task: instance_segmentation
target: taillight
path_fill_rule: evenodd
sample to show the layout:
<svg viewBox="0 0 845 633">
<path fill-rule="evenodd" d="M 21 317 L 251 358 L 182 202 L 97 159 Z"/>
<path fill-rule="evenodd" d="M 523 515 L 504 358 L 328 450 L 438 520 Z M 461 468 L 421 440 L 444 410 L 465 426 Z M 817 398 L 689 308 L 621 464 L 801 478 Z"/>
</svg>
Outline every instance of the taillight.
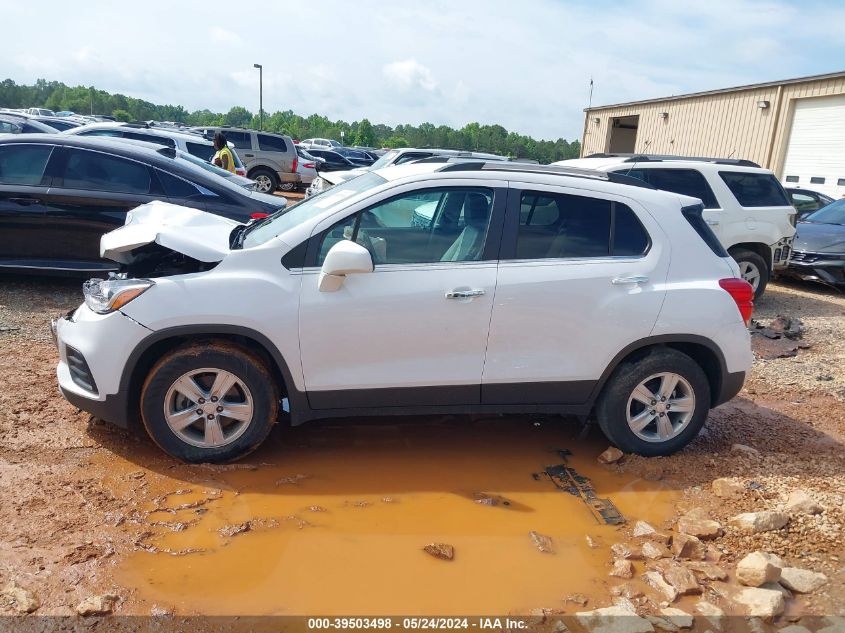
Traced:
<svg viewBox="0 0 845 633">
<path fill-rule="evenodd" d="M 737 278 L 727 278 L 719 280 L 720 287 L 727 291 L 735 301 L 742 317 L 746 325 L 748 325 L 753 312 L 753 300 L 754 292 L 752 287 L 747 281 Z"/>
<path fill-rule="evenodd" d="M 302 167 L 308 169 L 313 169 L 315 168 L 315 164 L 313 163 L 303 163 Z"/>
<path fill-rule="evenodd" d="M 297 171 L 298 163 L 298 158 L 296 157 L 294 157 L 292 164 L 292 173 L 294 173 Z"/>
<path fill-rule="evenodd" d="M 262 212 L 255 212 L 250 215 L 250 219 L 257 220 L 267 218 L 269 214 Z"/>
</svg>

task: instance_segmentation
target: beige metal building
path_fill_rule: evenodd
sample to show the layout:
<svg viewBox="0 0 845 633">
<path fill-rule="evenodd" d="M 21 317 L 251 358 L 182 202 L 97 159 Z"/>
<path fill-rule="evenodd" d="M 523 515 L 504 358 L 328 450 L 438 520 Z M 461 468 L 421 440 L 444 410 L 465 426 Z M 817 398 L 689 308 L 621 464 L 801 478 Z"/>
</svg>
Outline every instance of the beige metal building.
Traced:
<svg viewBox="0 0 845 633">
<path fill-rule="evenodd" d="M 751 160 L 772 170 L 783 182 L 824 192 L 837 197 L 845 195 L 845 71 L 834 73 L 592 108 L 585 110 L 582 156 L 598 153 L 639 153 L 740 158 Z"/>
</svg>

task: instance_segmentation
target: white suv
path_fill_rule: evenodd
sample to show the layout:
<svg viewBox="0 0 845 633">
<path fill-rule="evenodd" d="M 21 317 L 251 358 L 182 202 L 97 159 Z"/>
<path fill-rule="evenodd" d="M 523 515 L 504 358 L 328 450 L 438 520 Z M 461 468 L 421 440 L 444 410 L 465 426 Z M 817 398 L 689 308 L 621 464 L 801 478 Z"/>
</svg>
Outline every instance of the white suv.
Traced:
<svg viewBox="0 0 845 633">
<path fill-rule="evenodd" d="M 755 289 L 755 299 L 760 297 L 773 273 L 786 270 L 792 249 L 796 223 L 796 212 L 783 188 L 771 172 L 748 160 L 676 157 L 672 156 L 596 154 L 586 158 L 561 161 L 555 165 L 587 168 L 623 174 L 640 179 L 660 189 L 699 198 L 704 204 L 704 217 L 731 256 L 738 262 L 742 275 Z"/>
<path fill-rule="evenodd" d="M 492 412 L 540 412 L 594 416 L 609 439 L 623 450 L 648 455 L 669 454 L 688 444 L 700 430 L 710 409 L 738 393 L 752 362 L 747 324 L 753 291 L 703 220 L 699 200 L 656 190 L 638 180 L 595 171 L 503 163 L 462 162 L 405 165 L 366 173 L 283 211 L 245 225 L 192 209 L 158 203 L 135 208 L 125 226 L 102 237 L 101 254 L 123 264 L 119 278 L 86 282 L 84 305 L 53 323 L 60 354 L 58 382 L 68 401 L 104 420 L 124 425 L 139 419 L 159 446 L 172 455 L 191 462 L 219 462 L 242 457 L 260 444 L 286 408 L 294 425 L 313 419 L 355 415 Z"/>
</svg>

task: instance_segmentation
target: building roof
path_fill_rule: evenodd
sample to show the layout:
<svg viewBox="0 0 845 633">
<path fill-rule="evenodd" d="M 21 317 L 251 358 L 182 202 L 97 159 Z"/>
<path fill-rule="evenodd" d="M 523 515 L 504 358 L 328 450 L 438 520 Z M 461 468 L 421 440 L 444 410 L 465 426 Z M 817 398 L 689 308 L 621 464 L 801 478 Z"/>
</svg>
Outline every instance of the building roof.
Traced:
<svg viewBox="0 0 845 633">
<path fill-rule="evenodd" d="M 746 85 L 678 95 L 673 95 L 666 97 L 649 99 L 590 107 L 583 110 L 586 112 L 596 110 L 654 103 L 692 98 L 711 95 L 740 91 L 758 89 L 805 82 L 841 78 L 845 78 L 845 70 L 836 72 L 824 74 L 807 76 L 783 80 Z"/>
</svg>

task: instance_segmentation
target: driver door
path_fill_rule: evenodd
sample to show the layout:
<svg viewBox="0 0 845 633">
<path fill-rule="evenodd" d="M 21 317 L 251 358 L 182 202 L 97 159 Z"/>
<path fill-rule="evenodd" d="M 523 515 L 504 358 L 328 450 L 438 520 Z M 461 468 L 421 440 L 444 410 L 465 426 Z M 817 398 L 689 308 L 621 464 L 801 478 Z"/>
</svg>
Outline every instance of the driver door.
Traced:
<svg viewBox="0 0 845 633">
<path fill-rule="evenodd" d="M 299 319 L 302 366 L 309 403 L 316 409 L 473 404 L 480 404 L 480 387 L 496 283 L 498 251 L 507 190 L 500 183 L 471 181 L 468 185 L 419 189 L 419 185 L 402 187 L 405 191 L 360 209 L 342 211 L 318 226 L 308 245 L 307 264 L 303 270 Z M 333 243 L 351 239 L 368 249 L 375 265 L 373 272 L 347 275 L 338 291 L 322 293 L 317 287 L 321 264 Z"/>
</svg>

